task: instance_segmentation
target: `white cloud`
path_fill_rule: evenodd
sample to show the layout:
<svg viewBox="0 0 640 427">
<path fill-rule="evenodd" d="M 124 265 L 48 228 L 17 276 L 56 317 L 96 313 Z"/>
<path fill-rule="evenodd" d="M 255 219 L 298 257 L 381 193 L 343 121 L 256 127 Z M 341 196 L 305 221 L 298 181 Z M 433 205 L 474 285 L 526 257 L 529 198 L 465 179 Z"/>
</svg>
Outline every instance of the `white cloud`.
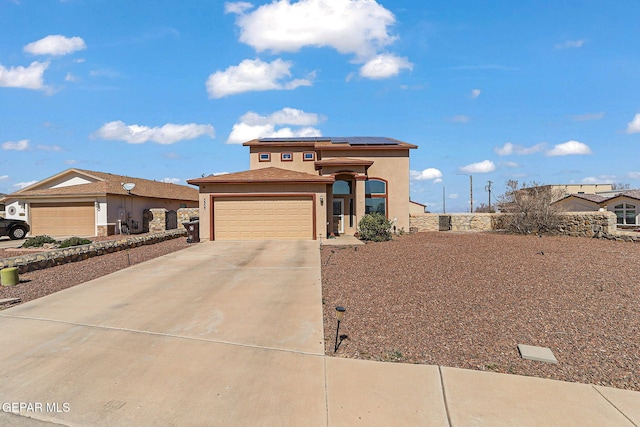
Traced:
<svg viewBox="0 0 640 427">
<path fill-rule="evenodd" d="M 577 155 L 587 155 L 592 153 L 590 148 L 585 144 L 578 141 L 571 140 L 564 143 L 558 144 L 554 146 L 554 148 L 547 152 L 547 156 L 554 156 Z"/>
<path fill-rule="evenodd" d="M 61 35 L 49 35 L 37 41 L 28 44 L 24 47 L 24 51 L 36 55 L 56 55 L 54 56 L 66 55 L 77 51 L 86 49 L 86 45 L 83 39 L 79 37 L 73 37 L 69 38 Z"/>
<path fill-rule="evenodd" d="M 457 199 L 459 198 L 459 194 L 455 193 L 451 194 L 448 197 L 448 198 L 453 199 Z"/>
<path fill-rule="evenodd" d="M 307 79 L 296 79 L 285 81 L 281 80 L 291 77 L 291 70 L 292 62 L 277 59 L 270 63 L 264 62 L 259 59 L 252 60 L 246 59 L 241 62 L 238 66 L 230 66 L 224 71 L 218 71 L 210 75 L 206 82 L 206 87 L 210 98 L 221 98 L 230 95 L 253 91 L 278 90 L 292 90 L 301 86 L 311 86 L 311 81 Z"/>
<path fill-rule="evenodd" d="M 441 171 L 435 168 L 428 168 L 421 171 L 410 170 L 410 175 L 412 179 L 419 180 L 434 180 L 434 182 L 441 182 L 442 175 Z"/>
<path fill-rule="evenodd" d="M 8 68 L 8 69 L 1 65 L 0 66 L 0 87 L 11 87 L 31 89 L 46 89 L 43 83 L 43 76 L 44 72 L 50 64 L 47 62 L 42 63 L 37 61 L 32 63 L 27 67 L 20 66 Z"/>
<path fill-rule="evenodd" d="M 77 163 L 77 161 L 72 159 L 67 159 L 69 160 L 65 160 L 64 163 L 68 165 L 72 165 Z"/>
<path fill-rule="evenodd" d="M 280 125 L 312 126 L 317 124 L 325 118 L 315 113 L 307 113 L 301 110 L 286 107 L 281 110 L 275 112 L 267 116 L 261 116 L 254 112 L 250 111 L 244 114 L 239 121 L 252 125 L 263 125 L 267 124 Z"/>
<path fill-rule="evenodd" d="M 635 179 L 640 179 L 640 172 L 629 172 L 628 174 L 628 178 Z"/>
<path fill-rule="evenodd" d="M 478 98 L 480 96 L 481 92 L 481 90 L 479 89 L 473 89 L 471 92 L 471 98 L 474 99 Z"/>
<path fill-rule="evenodd" d="M 105 124 L 97 131 L 91 137 L 109 140 L 119 140 L 134 144 L 141 144 L 150 141 L 162 144 L 172 144 L 181 141 L 197 138 L 205 135 L 214 138 L 214 128 L 210 125 L 201 125 L 193 123 L 189 124 L 174 124 L 168 123 L 161 127 L 151 127 L 136 125 L 127 125 L 121 121 L 114 121 Z"/>
<path fill-rule="evenodd" d="M 579 48 L 583 46 L 585 41 L 584 39 L 581 39 L 577 40 L 572 40 L 566 41 L 562 43 L 556 44 L 555 47 L 556 49 L 577 48 Z"/>
<path fill-rule="evenodd" d="M 236 23 L 240 29 L 240 41 L 261 52 L 267 50 L 275 52 L 296 52 L 305 47 L 331 47 L 344 54 L 352 53 L 361 58 L 369 58 L 375 55 L 380 49 L 393 43 L 397 38 L 388 33 L 388 28 L 396 22 L 393 14 L 375 1 L 369 0 L 300 0 L 294 3 L 287 0 L 277 0 L 261 6 L 250 13 L 244 14 L 245 5 L 236 3 L 235 7 L 239 14 Z M 228 2 L 226 10 L 231 10 Z"/>
<path fill-rule="evenodd" d="M 175 184 L 179 184 L 182 180 L 178 178 L 171 178 L 167 177 L 162 179 L 162 182 Z"/>
<path fill-rule="evenodd" d="M 14 188 L 21 189 L 25 188 L 34 184 L 39 181 L 33 180 L 35 181 L 21 182 L 14 184 L 13 185 Z"/>
<path fill-rule="evenodd" d="M 371 79 L 383 79 L 395 76 L 399 74 L 401 70 L 406 69 L 410 70 L 413 68 L 413 64 L 408 61 L 407 58 L 400 57 L 390 54 L 379 54 L 368 61 L 360 68 L 360 76 Z"/>
<path fill-rule="evenodd" d="M 585 121 L 596 120 L 600 120 L 604 117 L 605 113 L 604 112 L 601 112 L 597 113 L 589 113 L 578 115 L 574 115 L 570 117 L 575 121 Z"/>
<path fill-rule="evenodd" d="M 299 137 L 322 136 L 320 130 L 311 127 L 318 124 L 326 118 L 315 113 L 309 113 L 293 108 L 284 108 L 266 116 L 262 116 L 254 112 L 250 111 L 241 116 L 238 123 L 234 124 L 231 132 L 227 140 L 227 144 L 239 144 L 254 139 L 262 137 Z M 302 127 L 295 129 L 287 127 L 277 129 L 276 127 L 281 125 L 298 126 Z"/>
<path fill-rule="evenodd" d="M 581 180 L 581 183 L 586 184 L 594 184 L 613 183 L 617 180 L 615 175 L 600 175 L 598 176 L 592 176 L 586 177 Z"/>
<path fill-rule="evenodd" d="M 254 7 L 253 6 L 252 4 L 247 2 L 226 2 L 224 6 L 225 6 L 225 13 L 243 14 L 246 11 Z"/>
<path fill-rule="evenodd" d="M 78 77 L 77 77 L 70 73 L 67 73 L 65 77 L 65 81 L 72 82 L 77 82 L 79 80 Z"/>
<path fill-rule="evenodd" d="M 534 154 L 538 152 L 542 151 L 545 145 L 544 143 L 540 143 L 530 147 L 525 147 L 520 145 L 512 144 L 511 142 L 507 142 L 501 147 L 497 147 L 493 149 L 498 155 L 503 156 L 515 154 L 516 155 L 527 155 Z"/>
<path fill-rule="evenodd" d="M 23 151 L 28 149 L 29 147 L 29 141 L 28 139 L 24 139 L 16 142 L 10 141 L 4 142 L 2 145 L 2 149 L 4 150 L 19 151 Z"/>
<path fill-rule="evenodd" d="M 492 161 L 488 160 L 483 160 L 485 161 L 470 164 L 462 167 L 460 169 L 461 172 L 470 173 L 488 173 L 493 171 L 496 169 L 495 165 Z"/>
<path fill-rule="evenodd" d="M 640 114 L 636 114 L 631 122 L 628 123 L 627 127 L 626 132 L 630 134 L 636 133 L 640 133 Z"/>
<path fill-rule="evenodd" d="M 261 125 L 251 125 L 244 123 L 238 123 L 233 125 L 232 130 L 227 140 L 227 144 L 239 144 L 254 139 L 264 137 L 303 137 L 322 136 L 321 132 L 317 129 L 310 127 L 306 127 L 298 129 L 292 129 L 288 127 L 282 128 L 276 130 L 275 126 L 271 124 Z"/>
<path fill-rule="evenodd" d="M 8 179 L 10 177 L 7 175 L 0 175 L 0 181 Z"/>
<path fill-rule="evenodd" d="M 37 145 L 37 148 L 40 150 L 47 151 L 51 151 L 58 152 L 62 151 L 62 148 L 60 146 L 56 145 Z"/>
</svg>

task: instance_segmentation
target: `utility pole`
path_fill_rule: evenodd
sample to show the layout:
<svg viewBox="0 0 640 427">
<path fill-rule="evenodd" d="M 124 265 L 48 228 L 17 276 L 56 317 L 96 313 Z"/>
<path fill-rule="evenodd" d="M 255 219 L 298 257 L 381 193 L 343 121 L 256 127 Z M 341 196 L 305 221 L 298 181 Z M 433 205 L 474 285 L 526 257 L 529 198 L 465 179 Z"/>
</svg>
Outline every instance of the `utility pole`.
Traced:
<svg viewBox="0 0 640 427">
<path fill-rule="evenodd" d="M 471 174 L 469 174 L 470 180 L 470 213 L 473 213 L 473 178 Z"/>
<path fill-rule="evenodd" d="M 488 183 L 485 187 L 485 190 L 488 191 L 488 202 L 489 200 L 488 207 L 490 213 L 491 211 L 491 191 L 492 181 L 488 181 Z"/>
</svg>

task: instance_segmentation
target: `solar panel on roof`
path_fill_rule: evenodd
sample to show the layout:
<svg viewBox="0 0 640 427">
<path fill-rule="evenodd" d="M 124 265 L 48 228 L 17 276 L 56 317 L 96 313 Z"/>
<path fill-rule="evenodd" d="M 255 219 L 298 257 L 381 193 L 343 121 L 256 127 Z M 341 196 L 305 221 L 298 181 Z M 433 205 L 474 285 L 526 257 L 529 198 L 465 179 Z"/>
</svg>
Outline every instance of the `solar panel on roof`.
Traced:
<svg viewBox="0 0 640 427">
<path fill-rule="evenodd" d="M 259 138 L 259 142 L 311 142 L 326 141 L 330 141 L 330 138 L 326 137 L 265 137 Z"/>
</svg>

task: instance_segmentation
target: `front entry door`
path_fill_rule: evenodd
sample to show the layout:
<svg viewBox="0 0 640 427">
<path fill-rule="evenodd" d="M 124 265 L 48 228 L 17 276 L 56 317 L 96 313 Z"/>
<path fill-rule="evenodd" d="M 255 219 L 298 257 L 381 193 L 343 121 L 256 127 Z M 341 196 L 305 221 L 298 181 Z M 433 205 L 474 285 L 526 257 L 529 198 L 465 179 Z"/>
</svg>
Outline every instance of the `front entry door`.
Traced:
<svg viewBox="0 0 640 427">
<path fill-rule="evenodd" d="M 340 233 L 344 233 L 344 199 L 333 199 L 333 231 L 336 231 Z"/>
</svg>

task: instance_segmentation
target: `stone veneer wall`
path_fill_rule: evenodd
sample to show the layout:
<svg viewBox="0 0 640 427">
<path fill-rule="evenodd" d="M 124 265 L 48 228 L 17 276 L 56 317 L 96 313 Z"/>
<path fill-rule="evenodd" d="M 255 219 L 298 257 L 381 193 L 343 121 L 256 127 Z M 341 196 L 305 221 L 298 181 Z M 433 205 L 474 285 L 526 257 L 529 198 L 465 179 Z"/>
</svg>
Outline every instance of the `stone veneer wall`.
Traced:
<svg viewBox="0 0 640 427">
<path fill-rule="evenodd" d="M 607 211 L 605 212 L 570 212 L 560 214 L 564 220 L 559 234 L 573 236 L 603 238 L 625 240 L 638 240 L 640 237 L 619 234 L 616 224 L 616 217 L 614 213 Z M 500 217 L 506 214 L 475 213 L 477 214 L 410 214 L 410 228 L 419 232 L 432 231 L 438 231 L 439 217 L 443 215 L 451 216 L 451 231 L 471 232 L 496 231 L 500 229 Z"/>
<path fill-rule="evenodd" d="M 140 246 L 158 243 L 163 241 L 186 236 L 187 232 L 183 227 L 175 230 L 164 231 L 159 233 L 126 236 L 121 239 L 94 242 L 90 244 L 53 250 L 3 259 L 0 259 L 0 269 L 10 267 L 17 267 L 19 272 L 22 273 L 46 268 L 71 262 L 81 261 L 92 257 Z"/>
<path fill-rule="evenodd" d="M 153 209 L 145 210 L 144 217 L 148 219 L 148 226 L 149 232 L 155 233 L 167 230 L 166 229 L 167 219 L 167 210 L 162 208 Z M 182 228 L 182 223 L 189 221 L 191 217 L 198 217 L 199 213 L 199 208 L 181 208 L 177 210 L 177 218 L 178 228 Z"/>
</svg>

